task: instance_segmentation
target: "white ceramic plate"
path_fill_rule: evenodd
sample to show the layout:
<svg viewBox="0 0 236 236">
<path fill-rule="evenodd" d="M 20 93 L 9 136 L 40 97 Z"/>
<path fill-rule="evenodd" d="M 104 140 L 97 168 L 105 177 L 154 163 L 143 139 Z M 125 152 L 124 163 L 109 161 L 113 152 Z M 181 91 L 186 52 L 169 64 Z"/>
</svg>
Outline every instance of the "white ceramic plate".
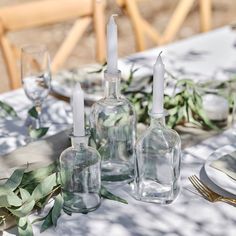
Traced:
<svg viewBox="0 0 236 236">
<path fill-rule="evenodd" d="M 236 195 L 236 181 L 234 180 L 224 173 L 210 166 L 212 162 L 212 161 L 216 160 L 220 158 L 224 155 L 229 154 L 235 151 L 236 149 L 236 145 L 228 145 L 216 150 L 215 152 L 211 154 L 204 165 L 205 171 L 210 180 L 216 184 L 218 186 L 224 190 L 235 195 Z"/>
</svg>

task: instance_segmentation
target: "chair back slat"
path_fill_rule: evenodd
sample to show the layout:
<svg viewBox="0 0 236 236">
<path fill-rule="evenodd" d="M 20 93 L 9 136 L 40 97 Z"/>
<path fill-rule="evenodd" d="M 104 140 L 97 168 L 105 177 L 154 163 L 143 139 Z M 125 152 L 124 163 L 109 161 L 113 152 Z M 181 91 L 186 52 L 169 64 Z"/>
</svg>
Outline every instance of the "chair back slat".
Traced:
<svg viewBox="0 0 236 236">
<path fill-rule="evenodd" d="M 123 8 L 129 17 L 133 27 L 136 43 L 136 50 L 141 51 L 146 49 L 145 39 L 147 35 L 150 38 L 158 45 L 165 44 L 170 42 L 174 40 L 176 36 L 184 22 L 187 16 L 193 7 L 195 3 L 199 3 L 200 21 L 200 26 L 202 33 L 211 29 L 211 18 L 212 4 L 212 0 L 179 0 L 175 9 L 166 27 L 163 32 L 160 32 L 156 29 L 143 18 L 138 7 L 137 2 L 140 0 L 116 0 L 119 7 Z"/>
<path fill-rule="evenodd" d="M 42 0 L 44 1 L 32 2 L 10 6 L 0 8 L 0 19 L 6 31 L 15 31 L 23 29 L 35 27 L 52 24 L 63 22 L 63 21 L 73 19 L 84 16 L 91 15 L 93 11 L 93 0 Z"/>
<path fill-rule="evenodd" d="M 41 1 L 34 1 L 27 3 L 20 3 L 12 6 L 0 7 L 0 44 L 2 51 L 3 58 L 5 62 L 9 80 L 10 88 L 13 89 L 19 88 L 21 85 L 19 69 L 17 62 L 19 59 L 19 50 L 11 42 L 9 37 L 7 37 L 8 32 L 24 30 L 30 28 L 35 28 L 41 26 L 54 24 L 72 20 L 75 22 L 60 46 L 51 63 L 52 68 L 52 72 L 57 72 L 63 65 L 89 26 L 93 21 L 96 39 L 96 51 L 97 61 L 103 63 L 105 60 L 105 18 L 104 13 L 106 5 L 106 0 L 43 0 Z"/>
</svg>

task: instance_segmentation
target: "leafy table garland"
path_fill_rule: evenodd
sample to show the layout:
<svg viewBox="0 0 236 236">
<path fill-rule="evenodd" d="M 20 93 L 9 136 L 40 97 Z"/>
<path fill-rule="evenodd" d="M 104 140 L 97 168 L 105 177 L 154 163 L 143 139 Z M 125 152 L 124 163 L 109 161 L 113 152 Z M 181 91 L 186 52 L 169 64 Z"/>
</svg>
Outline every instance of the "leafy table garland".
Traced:
<svg viewBox="0 0 236 236">
<path fill-rule="evenodd" d="M 52 226 L 56 227 L 57 221 L 61 214 L 62 208 L 66 214 L 71 215 L 71 212 L 65 211 L 63 208 L 63 198 L 61 194 L 61 186 L 59 178 L 57 178 L 57 163 L 55 162 L 46 167 L 41 168 L 27 172 L 27 169 L 16 169 L 4 184 L 0 185 L 0 209 L 1 213 L 0 218 L 0 225 L 3 229 L 6 225 L 8 220 L 13 217 L 18 227 L 18 232 L 20 236 L 29 236 L 33 235 L 32 224 L 39 221 L 43 221 L 40 232 L 42 232 Z M 31 222 L 29 221 L 28 217 L 34 209 L 38 211 L 43 209 L 52 197 L 54 197 L 54 204 L 46 215 Z M 102 185 L 100 192 L 100 197 L 120 202 L 128 205 L 127 201 L 111 193 Z"/>
<path fill-rule="evenodd" d="M 0 227 L 4 228 L 7 222 L 10 218 L 14 219 L 18 227 L 19 236 L 29 236 L 33 235 L 32 224 L 38 221 L 43 221 L 41 228 L 41 233 L 52 226 L 56 227 L 57 221 L 60 216 L 63 205 L 63 199 L 61 193 L 61 187 L 60 182 L 57 177 L 57 163 L 53 163 L 48 166 L 30 171 L 26 169 L 18 169 L 14 171 L 12 175 L 8 178 L 4 184 L 0 185 Z M 174 93 L 173 97 L 165 94 L 164 105 L 169 113 L 166 124 L 170 127 L 175 127 L 179 124 L 183 124 L 190 123 L 204 129 L 208 129 L 219 130 L 206 116 L 202 107 L 202 99 L 197 89 L 196 84 L 191 80 L 185 79 L 181 79 L 175 82 L 175 88 L 180 88 L 180 92 Z M 129 79 L 122 82 L 122 93 L 134 104 L 138 117 L 138 122 L 148 124 L 148 111 L 152 98 L 150 92 L 146 91 L 146 86 L 136 89 L 131 90 L 130 87 L 133 81 L 135 70 L 131 69 Z M 48 214 L 43 217 L 30 222 L 28 216 L 35 210 L 42 210 L 53 196 L 54 203 Z M 0 115 L 4 117 L 9 116 L 18 117 L 16 111 L 10 106 L 0 100 Z M 48 127 L 44 127 L 39 129 L 28 127 L 30 136 L 35 139 L 43 137 L 48 132 Z M 121 202 L 127 204 L 126 200 L 114 195 L 102 186 L 100 194 L 104 198 Z M 38 120 L 38 114 L 34 106 L 28 112 L 29 116 Z M 144 78 L 148 81 L 150 87 L 152 83 L 152 76 Z M 226 82 L 235 82 L 235 78 Z M 65 213 L 70 215 L 71 213 L 66 211 Z M 100 70 L 96 72 L 100 72 L 103 70 Z M 220 86 L 223 86 L 223 82 Z"/>
</svg>

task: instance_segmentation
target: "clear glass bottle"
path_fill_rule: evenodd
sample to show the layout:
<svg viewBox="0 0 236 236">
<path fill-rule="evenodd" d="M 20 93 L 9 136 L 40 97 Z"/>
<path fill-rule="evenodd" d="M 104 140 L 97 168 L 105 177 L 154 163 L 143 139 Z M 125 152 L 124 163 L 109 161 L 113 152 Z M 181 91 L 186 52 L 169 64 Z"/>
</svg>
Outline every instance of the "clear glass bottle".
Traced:
<svg viewBox="0 0 236 236">
<path fill-rule="evenodd" d="M 77 136 L 71 136 L 72 146 L 63 151 L 59 159 L 59 173 L 62 190 L 62 193 L 64 201 L 64 209 L 71 212 L 77 212 L 86 213 L 94 210 L 98 208 L 100 204 L 101 173 L 101 159 L 99 153 L 93 148 L 87 145 L 88 141 L 88 137 L 86 136 L 81 137 Z"/>
<path fill-rule="evenodd" d="M 151 118 L 151 125 L 143 135 L 138 139 L 136 146 L 136 164 L 135 171 L 134 194 L 137 199 L 142 201 L 151 202 L 162 204 L 170 204 L 177 196 L 180 189 L 180 173 L 181 151 L 181 141 L 177 132 L 165 126 L 165 118 L 164 114 L 150 114 Z"/>
<path fill-rule="evenodd" d="M 136 115 L 133 107 L 127 99 L 120 94 L 120 72 L 115 75 L 110 74 L 105 71 L 105 79 L 104 83 L 105 87 L 105 97 L 101 99 L 92 106 L 90 117 L 91 133 L 91 140 L 100 154 L 102 159 L 102 181 L 110 182 L 119 181 L 126 181 L 134 178 L 134 153 L 136 133 Z"/>
</svg>

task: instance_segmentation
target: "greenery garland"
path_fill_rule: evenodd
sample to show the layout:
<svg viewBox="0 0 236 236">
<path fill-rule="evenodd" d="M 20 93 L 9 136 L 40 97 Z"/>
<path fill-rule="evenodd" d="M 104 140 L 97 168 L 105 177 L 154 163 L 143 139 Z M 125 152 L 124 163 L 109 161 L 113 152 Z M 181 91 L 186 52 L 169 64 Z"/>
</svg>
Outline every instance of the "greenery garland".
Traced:
<svg viewBox="0 0 236 236">
<path fill-rule="evenodd" d="M 10 177 L 6 181 L 4 184 L 0 185 L 0 210 L 2 214 L 0 216 L 0 226 L 4 226 L 11 215 L 15 218 L 20 236 L 29 236 L 33 235 L 32 224 L 39 221 L 43 221 L 40 232 L 42 232 L 52 226 L 56 227 L 57 221 L 61 214 L 62 209 L 66 214 L 70 215 L 73 213 L 63 210 L 63 198 L 61 194 L 61 187 L 60 180 L 57 176 L 57 163 L 55 162 L 46 167 L 44 167 L 31 171 L 27 171 L 27 169 L 16 169 Z M 30 222 L 28 217 L 32 212 L 34 210 L 41 211 L 53 196 L 54 200 L 54 203 L 48 213 L 43 217 Z M 101 188 L 100 194 L 102 198 L 114 200 L 128 205 L 127 201 L 111 193 L 103 185 Z"/>
<path fill-rule="evenodd" d="M 189 79 L 178 79 L 176 78 L 168 72 L 168 76 L 169 82 L 176 84 L 173 90 L 173 96 L 167 95 L 164 96 L 164 108 L 167 110 L 168 114 L 166 121 L 168 127 L 174 128 L 178 125 L 185 125 L 187 122 L 197 127 L 204 129 L 215 130 L 219 130 L 219 128 L 207 117 L 203 108 L 202 98 L 200 94 L 199 89 L 197 85 L 193 80 Z M 151 108 L 152 104 L 152 94 L 150 91 L 151 89 L 147 90 L 147 87 L 152 88 L 153 76 L 147 76 L 140 79 L 146 81 L 145 85 L 142 86 L 135 89 L 130 89 L 131 85 L 136 83 L 133 81 L 135 72 L 139 69 L 131 69 L 130 75 L 128 80 L 122 80 L 122 92 L 131 102 L 133 104 L 136 111 L 139 123 L 149 124 L 149 115 L 148 113 Z M 228 83 L 232 83 L 236 82 L 236 78 L 220 83 L 217 88 L 224 87 Z M 233 103 L 233 96 L 229 96 L 229 100 L 231 107 Z M 207 89 L 207 84 L 205 84 L 205 85 Z"/>
</svg>

